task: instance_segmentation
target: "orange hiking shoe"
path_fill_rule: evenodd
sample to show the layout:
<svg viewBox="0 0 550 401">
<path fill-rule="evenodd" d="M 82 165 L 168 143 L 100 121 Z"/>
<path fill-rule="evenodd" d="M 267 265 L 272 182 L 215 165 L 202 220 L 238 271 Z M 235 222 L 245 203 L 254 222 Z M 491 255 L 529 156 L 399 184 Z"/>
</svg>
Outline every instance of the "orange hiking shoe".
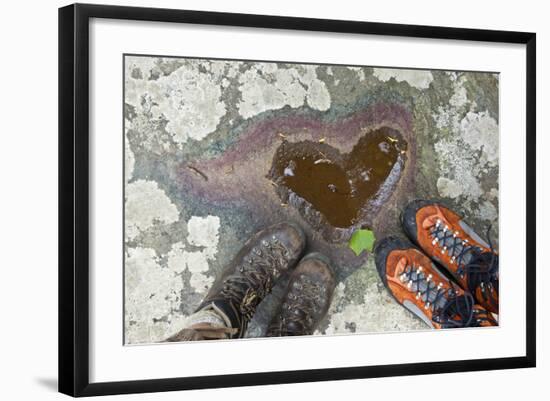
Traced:
<svg viewBox="0 0 550 401">
<path fill-rule="evenodd" d="M 433 201 L 415 200 L 408 204 L 402 214 L 402 225 L 407 235 L 431 258 L 445 267 L 462 287 L 473 294 L 477 302 L 490 312 L 498 314 L 499 306 L 499 259 L 490 242 L 485 241 L 457 214 L 443 205 Z"/>
<path fill-rule="evenodd" d="M 436 329 L 470 327 L 494 326 L 499 325 L 489 312 L 475 302 L 472 295 L 447 278 L 425 254 L 406 241 L 393 237 L 387 237 L 377 244 L 375 250 L 375 261 L 378 272 L 385 286 L 397 301 L 431 327 Z"/>
</svg>

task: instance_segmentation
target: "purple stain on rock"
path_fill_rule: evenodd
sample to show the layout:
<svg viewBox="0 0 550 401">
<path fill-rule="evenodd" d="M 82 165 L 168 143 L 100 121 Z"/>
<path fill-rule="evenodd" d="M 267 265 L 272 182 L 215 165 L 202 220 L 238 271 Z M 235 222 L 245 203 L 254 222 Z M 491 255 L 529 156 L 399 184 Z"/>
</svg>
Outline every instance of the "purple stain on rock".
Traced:
<svg viewBox="0 0 550 401">
<path fill-rule="evenodd" d="M 368 226 L 379 236 L 386 233 L 385 222 L 406 200 L 407 190 L 413 189 L 416 153 L 416 143 L 412 129 L 412 116 L 405 107 L 395 104 L 375 104 L 370 107 L 338 119 L 317 118 L 309 116 L 288 114 L 266 119 L 253 123 L 240 134 L 238 140 L 227 148 L 221 156 L 212 159 L 187 161 L 181 164 L 177 174 L 178 185 L 185 196 L 201 200 L 214 207 L 234 208 L 250 215 L 258 229 L 284 220 L 291 220 L 300 224 L 308 236 L 310 250 L 323 252 L 342 268 L 353 270 L 364 263 L 366 255 L 355 256 L 346 243 L 355 229 Z M 331 209 L 325 210 L 316 197 L 293 191 L 286 179 L 293 179 L 299 173 L 299 160 L 284 157 L 284 146 L 306 149 L 319 182 L 327 193 L 347 200 L 342 216 L 329 216 Z M 336 180 L 324 182 L 321 176 L 324 170 L 331 171 Z M 283 161 L 278 171 L 276 154 Z M 361 154 L 368 149 L 370 154 Z M 322 152 L 313 155 L 313 150 Z"/>
</svg>

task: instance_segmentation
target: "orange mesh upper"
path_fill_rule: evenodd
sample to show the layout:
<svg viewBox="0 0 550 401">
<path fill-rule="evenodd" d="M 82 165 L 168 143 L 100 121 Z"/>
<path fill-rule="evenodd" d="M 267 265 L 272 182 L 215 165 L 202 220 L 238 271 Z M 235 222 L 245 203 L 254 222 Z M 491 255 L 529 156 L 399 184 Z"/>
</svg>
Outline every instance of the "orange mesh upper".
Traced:
<svg viewBox="0 0 550 401">
<path fill-rule="evenodd" d="M 422 272 L 439 287 L 445 292 L 452 288 L 458 297 L 464 295 L 464 291 L 459 287 L 455 285 L 453 286 L 450 281 L 437 270 L 429 258 L 416 249 L 411 248 L 404 250 L 394 250 L 389 253 L 386 262 L 386 278 L 389 289 L 398 302 L 402 304 L 407 300 L 416 305 L 426 316 L 432 323 L 436 329 L 440 329 L 441 325 L 433 320 L 433 311 L 429 304 L 425 303 L 419 293 L 415 293 L 411 289 L 410 283 L 404 279 L 404 271 L 409 265 Z M 478 304 L 473 307 L 484 314 L 488 315 L 486 311 Z M 493 321 L 482 322 L 482 326 L 491 326 L 497 323 Z"/>
<path fill-rule="evenodd" d="M 479 247 L 484 252 L 494 252 L 470 236 L 460 225 L 461 217 L 447 208 L 441 205 L 429 205 L 421 208 L 416 212 L 417 240 L 419 245 L 428 255 L 436 260 L 444 266 L 447 270 L 451 272 L 457 281 L 464 289 L 468 289 L 468 276 L 464 275 L 460 276 L 457 272 L 458 266 L 456 262 L 441 246 L 439 242 L 434 242 L 430 234 L 430 228 L 436 224 L 438 220 L 459 238 L 467 241 L 468 245 Z M 486 308 L 492 312 L 498 313 L 498 305 L 496 305 L 484 302 L 480 288 L 478 288 L 473 295 Z M 498 291 L 494 288 L 490 290 L 493 298 L 498 300 Z"/>
</svg>

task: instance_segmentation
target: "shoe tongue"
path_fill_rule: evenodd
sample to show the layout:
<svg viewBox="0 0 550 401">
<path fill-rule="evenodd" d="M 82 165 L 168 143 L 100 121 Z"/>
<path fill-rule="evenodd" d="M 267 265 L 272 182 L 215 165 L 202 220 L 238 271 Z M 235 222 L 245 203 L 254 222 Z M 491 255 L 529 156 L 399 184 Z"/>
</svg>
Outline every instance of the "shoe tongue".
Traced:
<svg viewBox="0 0 550 401">
<path fill-rule="evenodd" d="M 422 228 L 424 229 L 428 229 L 434 225 L 436 224 L 438 218 L 442 220 L 442 219 L 440 216 L 436 215 L 431 215 L 429 216 L 423 220 L 422 224 Z"/>
<path fill-rule="evenodd" d="M 470 262 L 475 251 L 472 245 L 463 243 L 460 237 L 455 237 L 451 234 L 449 230 L 439 230 L 431 234 L 439 240 L 439 248 L 447 247 L 447 252 L 449 256 L 459 257 L 459 255 L 462 255 L 460 262 L 460 264 L 466 264 Z M 443 219 L 440 224 L 445 226 L 446 222 Z M 471 248 L 471 250 L 465 251 L 467 248 Z"/>
<path fill-rule="evenodd" d="M 396 270 L 397 272 L 402 271 L 409 265 L 409 262 L 407 258 L 405 257 L 401 257 L 398 262 L 396 268 Z"/>
</svg>

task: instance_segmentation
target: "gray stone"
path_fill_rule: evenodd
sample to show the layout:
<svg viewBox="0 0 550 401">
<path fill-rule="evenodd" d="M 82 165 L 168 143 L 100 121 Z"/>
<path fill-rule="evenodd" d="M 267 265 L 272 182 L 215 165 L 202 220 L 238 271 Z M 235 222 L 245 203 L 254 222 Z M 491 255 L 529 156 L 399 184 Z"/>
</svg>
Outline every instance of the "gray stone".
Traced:
<svg viewBox="0 0 550 401">
<path fill-rule="evenodd" d="M 405 70 L 203 60 L 179 58 L 154 58 L 133 56 L 126 59 L 125 89 L 126 269 L 126 343 L 148 343 L 161 341 L 185 326 L 185 317 L 194 311 L 213 280 L 253 233 L 266 224 L 282 219 L 300 220 L 291 207 L 282 205 L 266 177 L 277 142 L 272 138 L 243 139 L 253 130 L 272 121 L 313 121 L 317 118 L 329 127 L 379 105 L 391 105 L 404 110 L 411 118 L 407 179 L 380 214 L 372 219 L 372 228 L 378 237 L 392 233 L 401 235 L 398 222 L 399 209 L 411 198 L 435 198 L 444 200 L 464 216 L 483 237 L 490 224 L 493 243 L 498 245 L 498 158 L 499 140 L 498 75 L 485 73 Z M 371 257 L 365 254 L 357 259 L 344 244 L 323 244 L 306 225 L 309 240 L 334 258 L 339 283 L 328 315 L 315 334 L 336 334 L 427 329 L 426 325 L 396 303 L 382 286 Z M 262 336 L 284 290 L 284 280 L 261 305 L 247 332 L 248 337 Z M 293 124 L 288 140 L 319 139 L 305 127 L 300 131 Z M 328 132 L 326 137 L 335 145 L 339 141 L 337 133 Z M 348 144 L 341 140 L 342 152 Z"/>
</svg>

